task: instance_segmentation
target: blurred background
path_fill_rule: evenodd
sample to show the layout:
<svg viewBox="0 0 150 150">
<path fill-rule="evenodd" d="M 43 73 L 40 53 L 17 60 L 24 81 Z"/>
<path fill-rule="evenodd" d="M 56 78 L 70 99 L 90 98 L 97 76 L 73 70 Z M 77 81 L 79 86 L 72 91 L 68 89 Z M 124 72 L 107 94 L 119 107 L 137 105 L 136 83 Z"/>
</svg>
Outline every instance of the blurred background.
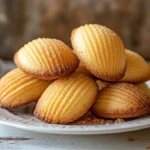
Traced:
<svg viewBox="0 0 150 150">
<path fill-rule="evenodd" d="M 72 29 L 84 24 L 95 23 L 99 24 L 104 25 L 112 29 L 119 34 L 123 41 L 126 48 L 130 49 L 137 52 L 142 55 L 146 60 L 150 59 L 150 0 L 0 0 L 0 71 L 2 75 L 11 68 L 14 68 L 15 66 L 12 62 L 13 56 L 16 51 L 26 43 L 30 41 L 39 37 L 44 37 L 57 38 L 63 41 L 71 47 L 70 37 Z"/>
</svg>

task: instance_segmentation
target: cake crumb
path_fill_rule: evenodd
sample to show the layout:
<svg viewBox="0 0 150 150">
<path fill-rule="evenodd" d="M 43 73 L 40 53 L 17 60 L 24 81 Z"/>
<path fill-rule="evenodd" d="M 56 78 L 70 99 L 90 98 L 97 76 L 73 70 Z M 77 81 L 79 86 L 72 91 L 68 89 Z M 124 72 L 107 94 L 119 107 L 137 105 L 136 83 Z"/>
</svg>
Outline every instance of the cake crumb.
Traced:
<svg viewBox="0 0 150 150">
<path fill-rule="evenodd" d="M 113 124 L 114 122 L 114 120 L 106 120 L 105 124 Z"/>
<path fill-rule="evenodd" d="M 68 124 L 75 125 L 103 125 L 108 124 L 106 125 L 113 124 L 117 124 L 125 122 L 125 120 L 120 118 L 119 118 L 115 120 L 106 119 L 100 118 L 91 113 L 91 111 L 88 111 L 86 114 L 77 120 L 71 123 Z"/>
<path fill-rule="evenodd" d="M 118 124 L 119 123 L 124 123 L 126 121 L 123 119 L 118 118 L 117 121 L 116 119 L 114 123 Z"/>
<path fill-rule="evenodd" d="M 128 141 L 134 141 L 134 137 L 132 136 L 128 136 Z"/>
</svg>

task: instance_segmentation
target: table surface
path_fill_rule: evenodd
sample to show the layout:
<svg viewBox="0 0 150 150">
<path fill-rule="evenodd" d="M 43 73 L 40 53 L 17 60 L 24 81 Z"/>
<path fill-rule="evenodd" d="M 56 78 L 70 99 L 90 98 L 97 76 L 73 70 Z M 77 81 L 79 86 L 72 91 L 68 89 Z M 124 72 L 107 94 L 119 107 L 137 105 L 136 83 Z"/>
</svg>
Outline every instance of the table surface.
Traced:
<svg viewBox="0 0 150 150">
<path fill-rule="evenodd" d="M 6 126 L 2 125 L 0 125 L 0 150 L 45 150 L 49 149 L 56 150 L 145 150 L 149 148 L 150 150 L 150 128 L 138 131 L 122 133 L 117 134 L 99 135 L 64 135 L 46 134 L 33 132 L 19 129 Z M 132 141 L 128 141 L 128 136 L 132 136 L 134 140 Z"/>
</svg>

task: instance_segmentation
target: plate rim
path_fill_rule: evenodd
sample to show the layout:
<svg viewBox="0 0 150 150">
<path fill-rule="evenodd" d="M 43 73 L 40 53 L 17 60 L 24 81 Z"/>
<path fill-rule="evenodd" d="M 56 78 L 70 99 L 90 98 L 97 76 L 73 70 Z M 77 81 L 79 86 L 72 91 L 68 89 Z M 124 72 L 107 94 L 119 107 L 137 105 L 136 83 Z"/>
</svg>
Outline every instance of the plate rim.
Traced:
<svg viewBox="0 0 150 150">
<path fill-rule="evenodd" d="M 75 135 L 88 135 L 105 134 L 111 134 L 127 132 L 140 130 L 148 128 L 150 128 L 150 124 L 145 124 L 137 126 L 132 126 L 119 129 L 109 129 L 109 128 L 106 130 L 100 130 L 98 127 L 97 129 L 95 128 L 89 130 L 88 128 L 86 129 L 72 129 L 74 130 L 67 129 L 63 129 L 63 130 L 59 128 L 55 129 L 54 128 L 50 130 L 42 128 L 36 127 L 32 127 L 31 129 L 31 126 L 23 125 L 15 124 L 17 125 L 10 123 L 12 122 L 8 122 L 0 120 L 0 124 L 2 124 L 8 126 L 17 128 L 29 131 L 37 132 L 41 133 L 54 134 L 58 134 Z M 99 126 L 98 124 L 97 126 Z"/>
<path fill-rule="evenodd" d="M 23 118 L 19 116 L 13 116 L 12 118 L 6 115 L 14 115 L 9 112 L 9 111 L 2 108 L 0 108 L 0 112 L 4 112 L 2 113 L 9 118 L 5 119 L 6 118 L 0 118 L 0 124 L 6 125 L 12 127 L 18 128 L 31 131 L 44 133 L 59 134 L 78 134 L 83 135 L 88 134 L 86 135 L 93 134 L 106 134 L 117 133 L 133 131 L 143 129 L 149 128 L 150 126 L 150 115 L 132 120 L 124 122 L 124 123 L 113 124 L 95 125 L 67 125 L 51 124 L 43 123 L 42 121 L 38 121 L 44 124 L 41 126 L 37 126 L 30 124 L 32 121 L 23 119 Z M 16 120 L 16 119 L 30 122 L 28 123 L 27 124 L 17 121 Z M 13 117 L 17 118 L 13 120 Z M 36 124 L 37 123 L 33 121 L 33 124 L 34 123 Z M 11 120 L 8 119 L 10 118 Z"/>
</svg>

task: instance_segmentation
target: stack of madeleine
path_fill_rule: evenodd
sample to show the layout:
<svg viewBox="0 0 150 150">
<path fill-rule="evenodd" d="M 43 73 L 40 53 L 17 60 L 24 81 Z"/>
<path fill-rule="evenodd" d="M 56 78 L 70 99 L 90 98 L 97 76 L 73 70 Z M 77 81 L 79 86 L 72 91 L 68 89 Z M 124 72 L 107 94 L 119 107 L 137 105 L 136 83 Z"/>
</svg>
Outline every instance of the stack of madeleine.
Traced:
<svg viewBox="0 0 150 150">
<path fill-rule="evenodd" d="M 47 38 L 39 38 L 28 43 L 21 48 L 14 56 L 14 60 L 18 68 L 11 71 L 0 79 L 0 106 L 8 109 L 15 108 L 37 101 L 37 103 L 33 114 L 40 120 L 50 123 L 66 124 L 76 120 L 83 116 L 89 110 L 97 117 L 112 119 L 124 118 L 132 118 L 150 114 L 150 88 L 144 83 L 150 79 L 150 67 L 144 59 L 138 54 L 125 48 L 121 39 L 114 31 L 104 26 L 96 24 L 90 24 L 88 25 L 80 26 L 72 31 L 71 35 L 71 39 L 73 50 L 60 40 Z"/>
</svg>

